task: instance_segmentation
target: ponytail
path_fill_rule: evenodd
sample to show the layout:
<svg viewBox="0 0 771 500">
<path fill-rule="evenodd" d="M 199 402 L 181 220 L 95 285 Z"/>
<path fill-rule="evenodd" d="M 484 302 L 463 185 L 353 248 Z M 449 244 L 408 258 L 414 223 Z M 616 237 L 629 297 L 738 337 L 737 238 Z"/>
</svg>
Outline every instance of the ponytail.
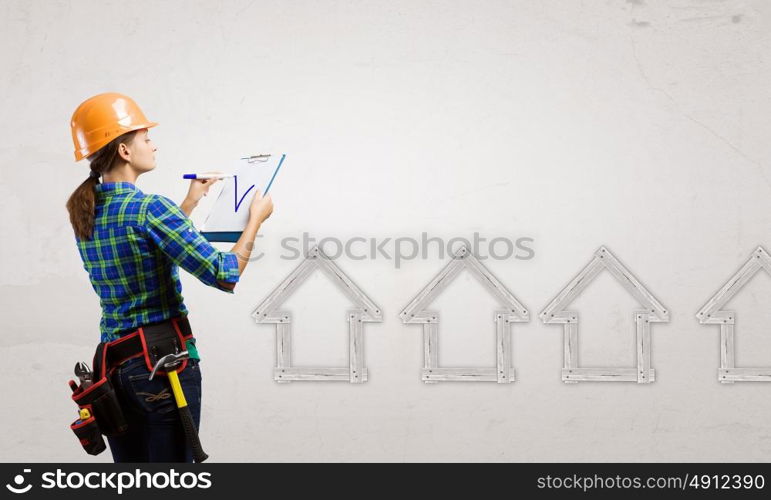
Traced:
<svg viewBox="0 0 771 500">
<path fill-rule="evenodd" d="M 88 240 L 92 238 L 95 221 L 96 191 L 95 187 L 100 182 L 99 177 L 113 168 L 118 158 L 118 147 L 121 143 L 130 144 L 139 130 L 135 130 L 118 137 L 88 157 L 90 164 L 90 176 L 78 186 L 67 201 L 66 206 L 73 229 L 77 238 L 81 240 Z"/>
</svg>

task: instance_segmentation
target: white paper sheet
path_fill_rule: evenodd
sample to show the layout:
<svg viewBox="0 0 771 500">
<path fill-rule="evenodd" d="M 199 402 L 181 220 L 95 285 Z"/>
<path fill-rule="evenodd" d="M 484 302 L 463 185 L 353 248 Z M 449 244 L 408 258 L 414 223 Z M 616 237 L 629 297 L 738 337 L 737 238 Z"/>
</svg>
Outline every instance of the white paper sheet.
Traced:
<svg viewBox="0 0 771 500">
<path fill-rule="evenodd" d="M 257 190 L 264 195 L 266 188 L 284 159 L 285 154 L 272 154 L 249 159 L 242 159 L 237 161 L 233 170 L 236 177 L 223 179 L 224 185 L 220 193 L 202 227 L 202 232 L 240 232 L 244 230 L 249 218 L 249 207 Z"/>
</svg>

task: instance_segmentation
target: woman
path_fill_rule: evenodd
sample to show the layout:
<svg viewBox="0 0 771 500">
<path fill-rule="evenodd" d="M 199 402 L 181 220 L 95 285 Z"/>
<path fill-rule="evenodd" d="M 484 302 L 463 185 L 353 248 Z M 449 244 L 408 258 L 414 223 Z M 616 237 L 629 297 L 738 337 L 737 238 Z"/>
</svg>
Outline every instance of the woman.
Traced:
<svg viewBox="0 0 771 500">
<path fill-rule="evenodd" d="M 183 321 L 189 328 L 177 267 L 181 267 L 208 285 L 231 294 L 248 264 L 256 234 L 262 222 L 272 214 L 273 205 L 270 196 L 255 195 L 250 207 L 249 221 L 240 238 L 228 253 L 217 250 L 196 230 L 188 216 L 216 180 L 192 180 L 187 196 L 180 206 L 164 196 L 143 193 L 135 185 L 139 176 L 154 169 L 156 148 L 148 134 L 148 129 L 158 124 L 148 121 L 132 98 L 116 93 L 105 93 L 86 100 L 74 112 L 71 123 L 76 162 L 86 157 L 90 164 L 90 176 L 76 189 L 67 202 L 67 207 L 81 257 L 93 287 L 100 299 L 102 310 L 100 326 L 102 342 L 113 342 L 136 331 L 139 327 L 156 325 L 157 329 L 172 322 L 176 328 Z M 192 457 L 166 377 L 158 376 L 148 381 L 149 371 L 143 355 L 119 363 L 111 379 L 129 428 L 125 434 L 107 439 L 115 462 L 192 462 Z M 200 421 L 201 379 L 198 355 L 193 337 L 184 342 L 190 358 L 178 375 L 197 429 Z"/>
</svg>

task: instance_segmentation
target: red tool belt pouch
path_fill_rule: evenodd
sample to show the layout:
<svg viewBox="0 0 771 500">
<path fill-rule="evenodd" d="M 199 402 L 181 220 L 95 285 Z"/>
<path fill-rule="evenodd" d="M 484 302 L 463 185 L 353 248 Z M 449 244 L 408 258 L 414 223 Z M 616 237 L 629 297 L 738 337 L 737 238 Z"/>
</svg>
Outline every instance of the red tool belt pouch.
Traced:
<svg viewBox="0 0 771 500">
<path fill-rule="evenodd" d="M 84 449 L 88 454 L 97 455 L 105 450 L 106 446 L 99 427 L 93 415 L 84 420 L 79 419 L 72 423 L 70 427 L 76 435 Z"/>
<path fill-rule="evenodd" d="M 99 343 L 94 358 L 94 384 L 84 389 L 80 387 L 71 395 L 74 402 L 81 408 L 89 408 L 93 417 L 102 433 L 109 437 L 117 436 L 127 431 L 128 426 L 116 393 L 105 366 L 106 343 Z"/>
</svg>

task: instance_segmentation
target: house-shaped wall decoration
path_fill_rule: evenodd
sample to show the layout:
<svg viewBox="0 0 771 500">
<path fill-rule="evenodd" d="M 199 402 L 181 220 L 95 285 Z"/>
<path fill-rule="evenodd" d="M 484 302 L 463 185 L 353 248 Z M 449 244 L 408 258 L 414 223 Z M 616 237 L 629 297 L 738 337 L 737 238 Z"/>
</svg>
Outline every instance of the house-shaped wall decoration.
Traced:
<svg viewBox="0 0 771 500">
<path fill-rule="evenodd" d="M 400 314 L 403 324 L 423 324 L 424 366 L 421 379 L 426 383 L 435 383 L 441 381 L 485 381 L 503 383 L 515 382 L 515 373 L 512 366 L 511 331 L 511 323 L 529 321 L 528 310 L 478 260 L 471 252 L 469 246 L 464 246 L 455 252 L 451 260 L 417 295 Z M 438 367 L 438 339 L 439 313 L 425 309 L 442 290 L 450 284 L 463 269 L 468 269 L 500 302 L 501 309 L 494 312 L 494 320 L 496 337 L 497 367 L 465 368 Z"/>
<path fill-rule="evenodd" d="M 729 384 L 739 381 L 771 381 L 771 367 L 751 368 L 735 368 L 734 336 L 736 312 L 722 309 L 756 273 L 762 269 L 771 275 L 771 258 L 763 247 L 759 246 L 750 256 L 743 266 L 736 272 L 696 315 L 701 324 L 720 324 L 720 343 L 721 347 L 720 366 L 718 373 L 718 380 L 723 383 Z"/>
<path fill-rule="evenodd" d="M 545 324 L 563 324 L 564 336 L 564 357 L 562 373 L 562 380 L 566 383 L 576 383 L 580 381 L 626 381 L 644 384 L 654 382 L 655 378 L 654 370 L 651 366 L 651 323 L 669 321 L 668 311 L 604 245 L 598 249 L 589 263 L 551 302 L 539 316 Z M 637 368 L 583 368 L 578 366 L 578 332 L 579 316 L 577 312 L 565 310 L 569 305 L 604 269 L 608 270 L 632 296 L 636 298 L 643 308 L 633 312 L 636 326 L 637 354 Z"/>
<path fill-rule="evenodd" d="M 364 383 L 367 379 L 367 369 L 365 365 L 363 345 L 363 324 L 367 322 L 382 322 L 382 314 L 380 308 L 350 280 L 337 265 L 316 246 L 308 251 L 304 261 L 288 275 L 286 279 L 273 290 L 264 301 L 253 310 L 252 316 L 257 323 L 272 323 L 276 325 L 276 366 L 274 370 L 274 380 L 281 383 L 307 380 L 320 381 L 348 381 L 352 383 Z M 349 367 L 292 367 L 291 362 L 291 313 L 277 309 L 316 269 L 321 269 L 346 296 L 353 302 L 354 308 L 346 313 L 349 335 Z"/>
</svg>

